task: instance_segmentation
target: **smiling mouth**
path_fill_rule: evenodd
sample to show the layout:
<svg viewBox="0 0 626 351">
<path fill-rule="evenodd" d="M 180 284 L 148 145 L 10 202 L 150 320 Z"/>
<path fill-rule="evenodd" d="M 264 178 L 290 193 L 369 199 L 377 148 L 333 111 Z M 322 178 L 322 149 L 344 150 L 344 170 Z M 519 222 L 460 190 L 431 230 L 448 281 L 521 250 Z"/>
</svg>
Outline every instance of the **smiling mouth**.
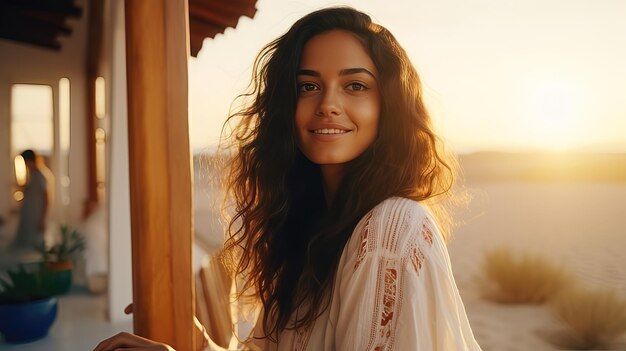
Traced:
<svg viewBox="0 0 626 351">
<path fill-rule="evenodd" d="M 336 129 L 317 129 L 313 130 L 310 130 L 311 133 L 316 134 L 344 134 L 350 132 L 350 130 Z"/>
</svg>

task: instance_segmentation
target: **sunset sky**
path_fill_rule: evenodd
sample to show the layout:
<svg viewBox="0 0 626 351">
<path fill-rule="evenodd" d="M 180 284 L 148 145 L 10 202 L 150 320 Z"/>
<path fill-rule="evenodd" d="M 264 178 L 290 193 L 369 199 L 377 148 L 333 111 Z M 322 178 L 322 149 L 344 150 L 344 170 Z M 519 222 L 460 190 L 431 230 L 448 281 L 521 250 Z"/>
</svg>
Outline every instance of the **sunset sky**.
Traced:
<svg viewBox="0 0 626 351">
<path fill-rule="evenodd" d="M 565 150 L 597 152 L 626 152 L 626 0 L 559 0 L 543 1 L 481 0 L 475 1 L 447 0 L 440 1 L 410 0 L 313 1 L 273 0 L 258 0 L 255 19 L 242 18 L 236 29 L 228 29 L 225 34 L 206 40 L 198 58 L 190 61 L 190 102 L 192 145 L 195 151 L 217 143 L 219 132 L 233 100 L 248 85 L 253 59 L 263 45 L 285 32 L 294 21 L 311 11 L 330 5 L 350 5 L 371 15 L 376 22 L 388 28 L 409 54 L 422 79 L 427 104 L 439 131 L 455 151 L 464 152 L 487 150 L 504 151 Z"/>
</svg>

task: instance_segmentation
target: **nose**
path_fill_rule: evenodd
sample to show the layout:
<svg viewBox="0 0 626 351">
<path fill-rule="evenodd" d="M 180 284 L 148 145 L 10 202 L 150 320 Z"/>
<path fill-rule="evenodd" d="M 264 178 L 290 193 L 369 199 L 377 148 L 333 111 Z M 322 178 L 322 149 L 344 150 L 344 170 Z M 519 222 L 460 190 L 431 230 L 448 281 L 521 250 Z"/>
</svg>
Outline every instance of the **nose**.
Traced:
<svg viewBox="0 0 626 351">
<path fill-rule="evenodd" d="M 341 99 L 339 95 L 331 89 L 327 89 L 322 95 L 317 108 L 316 115 L 322 117 L 338 116 L 341 112 Z"/>
</svg>

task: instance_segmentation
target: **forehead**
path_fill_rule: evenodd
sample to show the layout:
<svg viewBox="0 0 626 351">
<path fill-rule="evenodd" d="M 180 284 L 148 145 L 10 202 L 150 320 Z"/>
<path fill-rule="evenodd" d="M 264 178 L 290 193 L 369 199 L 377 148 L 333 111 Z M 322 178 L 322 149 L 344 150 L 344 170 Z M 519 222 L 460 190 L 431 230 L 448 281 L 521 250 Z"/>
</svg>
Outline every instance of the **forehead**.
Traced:
<svg viewBox="0 0 626 351">
<path fill-rule="evenodd" d="M 376 68 L 371 58 L 360 41 L 353 33 L 343 30 L 332 30 L 315 36 L 310 39 L 304 46 L 300 63 L 300 69 L 306 69 L 321 70 L 324 68 L 342 70 L 340 69 L 361 67 L 370 70 L 372 73 L 376 73 Z"/>
</svg>

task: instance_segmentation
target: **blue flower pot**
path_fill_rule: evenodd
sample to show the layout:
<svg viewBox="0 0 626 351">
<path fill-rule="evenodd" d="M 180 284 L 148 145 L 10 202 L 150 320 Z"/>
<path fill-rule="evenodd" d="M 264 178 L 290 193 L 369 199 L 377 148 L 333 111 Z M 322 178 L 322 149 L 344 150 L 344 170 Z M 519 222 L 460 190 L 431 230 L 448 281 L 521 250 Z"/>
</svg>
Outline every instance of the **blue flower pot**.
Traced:
<svg viewBox="0 0 626 351">
<path fill-rule="evenodd" d="M 42 338 L 46 336 L 57 315 L 57 310 L 58 300 L 54 297 L 44 299 L 25 303 L 7 304 L 0 305 L 0 333 L 4 335 L 4 338 L 7 343 L 24 343 L 34 341 Z"/>
</svg>

